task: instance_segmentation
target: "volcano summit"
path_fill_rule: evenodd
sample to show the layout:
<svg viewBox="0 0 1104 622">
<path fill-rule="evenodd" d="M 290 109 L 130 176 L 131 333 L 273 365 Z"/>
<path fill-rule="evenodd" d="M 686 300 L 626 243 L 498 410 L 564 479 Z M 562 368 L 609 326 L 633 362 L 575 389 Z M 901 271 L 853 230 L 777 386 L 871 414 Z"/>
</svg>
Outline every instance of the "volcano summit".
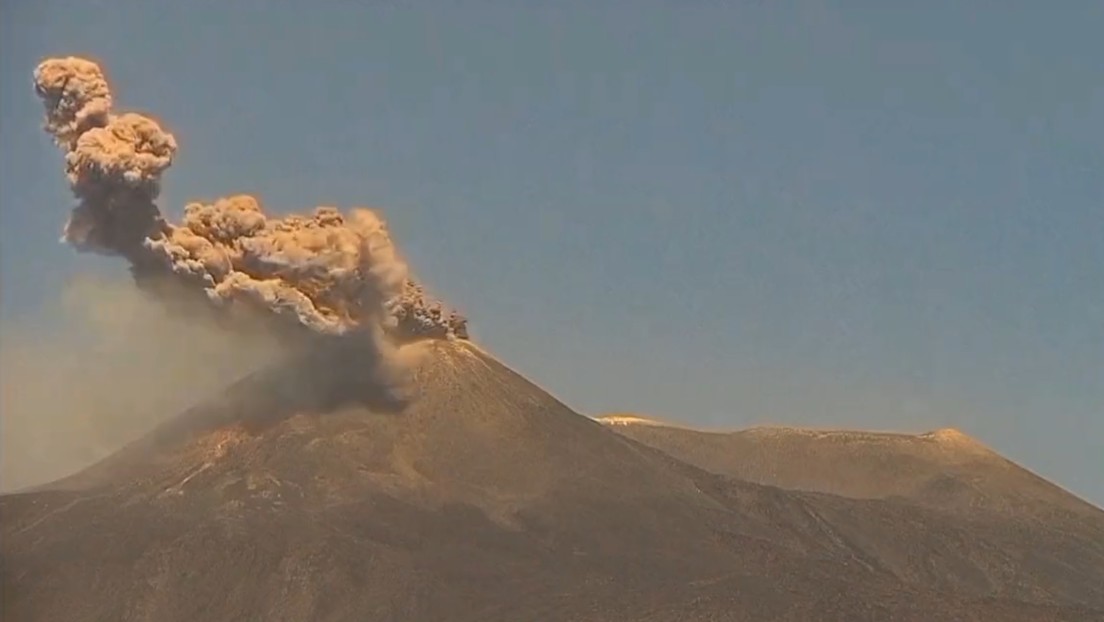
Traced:
<svg viewBox="0 0 1104 622">
<path fill-rule="evenodd" d="M 1081 620 L 1104 619 L 1104 512 L 1043 522 L 1030 515 L 951 514 L 900 499 L 873 500 L 788 490 L 706 472 L 635 441 L 571 410 L 469 342 L 454 340 L 407 345 L 414 372 L 400 400 L 354 372 L 339 381 L 310 371 L 349 364 L 346 353 L 284 363 L 245 379 L 217 398 L 180 415 L 109 458 L 75 475 L 31 491 L 1 496 L 4 617 L 9 620 L 469 620 Z"/>
<path fill-rule="evenodd" d="M 795 434 L 721 437 L 624 418 L 599 422 L 575 412 L 467 339 L 464 319 L 431 299 L 412 281 L 378 215 L 321 208 L 309 217 L 271 218 L 248 196 L 189 206 L 182 224 L 167 223 L 154 203 L 159 175 L 171 163 L 176 141 L 147 116 L 112 114 L 111 92 L 98 66 L 80 59 L 51 59 L 36 71 L 36 88 L 47 109 L 47 127 L 66 154 L 67 173 L 78 201 L 64 236 L 79 249 L 122 256 L 140 284 L 174 309 L 199 310 L 230 330 L 250 330 L 258 323 L 288 347 L 285 356 L 161 424 L 121 450 L 67 478 L 0 497 L 0 590 L 4 621 L 447 620 L 704 621 L 728 620 L 1071 621 L 1104 620 L 1104 512 L 1018 470 L 971 440 L 946 433 L 914 442 L 880 439 L 867 446 L 844 434 L 826 443 Z"/>
</svg>

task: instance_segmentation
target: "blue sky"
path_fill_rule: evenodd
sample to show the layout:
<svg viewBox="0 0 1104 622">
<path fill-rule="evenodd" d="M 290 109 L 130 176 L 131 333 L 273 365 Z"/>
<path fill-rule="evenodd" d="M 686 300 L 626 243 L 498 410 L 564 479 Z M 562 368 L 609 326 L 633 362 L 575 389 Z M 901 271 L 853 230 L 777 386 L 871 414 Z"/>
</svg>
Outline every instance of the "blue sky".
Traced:
<svg viewBox="0 0 1104 622">
<path fill-rule="evenodd" d="M 476 338 L 509 363 L 584 413 L 629 409 L 708 426 L 739 427 L 762 423 L 914 430 L 954 425 L 1099 504 L 1104 500 L 1104 138 L 1104 6 L 1097 2 L 964 2 L 888 3 L 861 2 L 713 3 L 559 3 L 556 8 L 520 11 L 506 3 L 324 2 L 23 1 L 5 2 L 0 23 L 0 278 L 4 321 L 45 322 L 62 282 L 86 271 L 124 275 L 122 263 L 78 255 L 56 242 L 70 202 L 58 153 L 40 130 L 41 109 L 31 90 L 31 70 L 46 55 L 80 54 L 100 59 L 114 84 L 118 107 L 152 112 L 176 135 L 181 148 L 161 199 L 167 213 L 178 216 L 185 201 L 241 192 L 258 194 L 273 212 L 299 211 L 320 204 L 380 207 L 417 274 L 437 292 L 470 315 Z"/>
</svg>

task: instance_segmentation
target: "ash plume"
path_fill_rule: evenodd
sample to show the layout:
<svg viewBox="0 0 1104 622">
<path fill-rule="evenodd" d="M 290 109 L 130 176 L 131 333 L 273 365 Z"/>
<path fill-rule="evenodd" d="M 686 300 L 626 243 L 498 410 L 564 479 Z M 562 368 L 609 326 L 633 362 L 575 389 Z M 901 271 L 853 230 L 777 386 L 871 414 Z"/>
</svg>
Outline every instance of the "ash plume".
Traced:
<svg viewBox="0 0 1104 622">
<path fill-rule="evenodd" d="M 45 108 L 45 129 L 65 153 L 67 178 L 77 201 L 64 228 L 62 239 L 81 251 L 120 256 L 128 260 L 138 283 L 163 294 L 173 288 L 198 293 L 210 306 L 222 310 L 246 309 L 310 335 L 334 337 L 361 336 L 378 346 L 381 335 L 393 343 L 426 338 L 467 338 L 466 319 L 432 298 L 411 278 L 407 264 L 399 256 L 384 220 L 372 210 L 359 208 L 343 213 L 335 207 L 317 207 L 311 215 L 268 216 L 257 199 L 244 194 L 186 206 L 181 223 L 169 223 L 156 205 L 162 173 L 171 166 L 178 144 L 154 119 L 135 113 L 114 114 L 111 89 L 101 68 L 90 60 L 70 57 L 45 59 L 34 71 L 35 89 Z"/>
</svg>

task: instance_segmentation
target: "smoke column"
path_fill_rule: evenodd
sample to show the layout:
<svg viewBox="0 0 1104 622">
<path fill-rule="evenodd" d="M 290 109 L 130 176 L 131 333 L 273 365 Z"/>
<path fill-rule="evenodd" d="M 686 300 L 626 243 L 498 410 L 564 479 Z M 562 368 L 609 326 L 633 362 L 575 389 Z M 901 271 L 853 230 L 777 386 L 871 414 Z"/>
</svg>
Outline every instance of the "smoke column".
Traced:
<svg viewBox="0 0 1104 622">
<path fill-rule="evenodd" d="M 35 90 L 45 106 L 45 129 L 65 153 L 66 175 L 77 202 L 64 228 L 62 239 L 81 251 L 126 257 L 139 284 L 164 294 L 163 282 L 198 294 L 214 308 L 224 310 L 250 309 L 278 323 L 315 336 L 362 336 L 372 343 L 381 335 L 396 343 L 423 338 L 467 338 L 466 319 L 428 296 L 411 278 L 407 266 L 400 258 L 383 219 L 370 209 L 354 209 L 345 214 L 333 207 L 317 207 L 310 216 L 269 217 L 258 200 L 246 194 L 220 199 L 210 204 L 188 204 L 180 224 L 167 223 L 156 204 L 162 174 L 171 165 L 177 149 L 175 138 L 152 119 L 136 113 L 113 114 L 111 89 L 98 64 L 82 58 L 47 58 L 34 71 Z"/>
</svg>

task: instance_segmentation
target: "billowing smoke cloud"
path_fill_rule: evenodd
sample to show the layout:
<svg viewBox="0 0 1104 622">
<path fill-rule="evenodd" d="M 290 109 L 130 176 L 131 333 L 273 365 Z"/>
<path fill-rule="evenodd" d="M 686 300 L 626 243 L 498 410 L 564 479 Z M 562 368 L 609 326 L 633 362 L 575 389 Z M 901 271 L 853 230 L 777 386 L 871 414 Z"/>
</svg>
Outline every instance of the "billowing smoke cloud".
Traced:
<svg viewBox="0 0 1104 622">
<path fill-rule="evenodd" d="M 383 336 L 393 343 L 422 338 L 466 337 L 466 319 L 431 298 L 412 280 L 391 239 L 385 222 L 371 209 L 354 209 L 345 214 L 333 207 L 318 207 L 311 216 L 269 217 L 257 199 L 244 195 L 187 205 L 182 223 L 168 224 L 156 205 L 161 176 L 172 163 L 178 144 L 155 120 L 135 113 L 113 114 L 111 90 L 101 69 L 91 61 L 71 57 L 44 60 L 35 71 L 35 88 L 46 109 L 45 128 L 65 152 L 67 177 L 78 202 L 65 225 L 63 239 L 79 250 L 126 257 L 139 284 L 163 291 L 165 281 L 185 291 L 200 292 L 213 307 L 226 310 L 249 309 L 314 336 L 362 336 L 369 343 Z"/>
</svg>

